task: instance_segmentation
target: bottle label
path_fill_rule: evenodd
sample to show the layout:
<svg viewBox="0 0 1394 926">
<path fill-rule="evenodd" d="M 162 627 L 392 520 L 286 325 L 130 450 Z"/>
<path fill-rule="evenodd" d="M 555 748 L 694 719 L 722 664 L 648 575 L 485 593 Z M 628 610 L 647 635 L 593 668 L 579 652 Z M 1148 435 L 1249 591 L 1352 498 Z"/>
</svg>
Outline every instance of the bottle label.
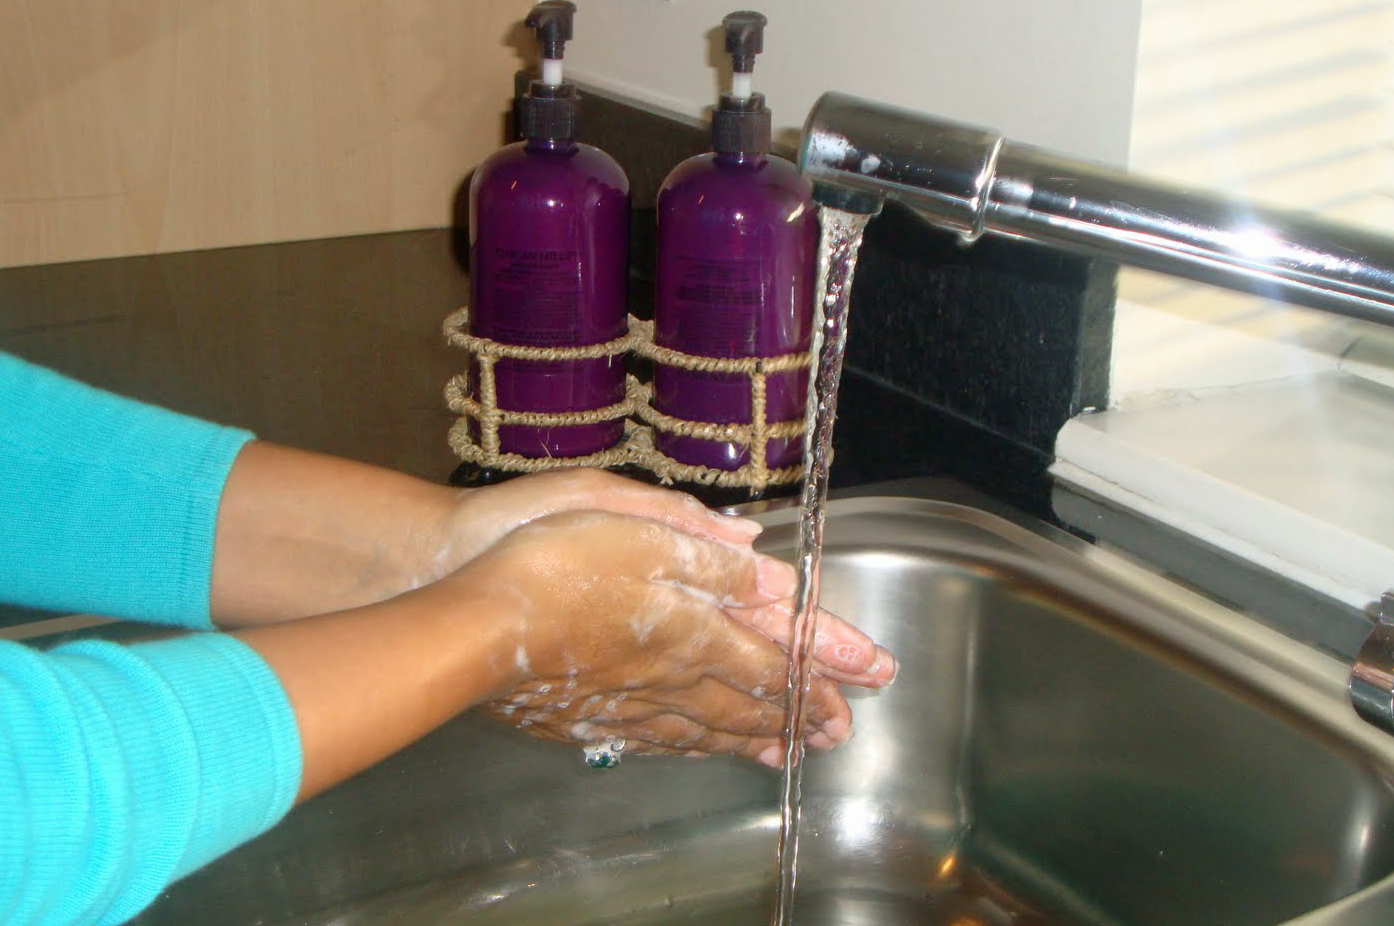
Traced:
<svg viewBox="0 0 1394 926">
<path fill-rule="evenodd" d="M 674 275 L 671 304 L 677 316 L 676 346 L 685 352 L 704 356 L 735 357 L 755 355 L 757 314 L 766 302 L 761 260 L 742 258 L 678 257 L 671 264 Z"/>
<path fill-rule="evenodd" d="M 499 341 L 548 347 L 575 345 L 581 333 L 582 268 L 577 250 L 495 246 L 490 253 L 491 261 L 485 277 L 488 281 L 486 294 L 490 304 L 487 336 Z"/>
</svg>

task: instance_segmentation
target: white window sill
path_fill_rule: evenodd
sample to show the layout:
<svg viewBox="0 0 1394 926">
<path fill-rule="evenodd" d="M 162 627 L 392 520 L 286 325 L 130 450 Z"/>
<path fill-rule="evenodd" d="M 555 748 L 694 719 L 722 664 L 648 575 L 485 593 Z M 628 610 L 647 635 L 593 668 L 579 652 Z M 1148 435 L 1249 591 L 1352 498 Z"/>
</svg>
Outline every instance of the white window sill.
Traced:
<svg viewBox="0 0 1394 926">
<path fill-rule="evenodd" d="M 1053 477 L 1074 490 L 1174 528 L 1343 603 L 1362 609 L 1394 585 L 1394 366 L 1382 358 L 1394 355 L 1394 333 L 1324 316 L 1255 302 L 1259 308 L 1243 324 L 1221 327 L 1128 303 L 1120 303 L 1115 346 L 1114 407 L 1070 420 L 1058 435 Z"/>
</svg>

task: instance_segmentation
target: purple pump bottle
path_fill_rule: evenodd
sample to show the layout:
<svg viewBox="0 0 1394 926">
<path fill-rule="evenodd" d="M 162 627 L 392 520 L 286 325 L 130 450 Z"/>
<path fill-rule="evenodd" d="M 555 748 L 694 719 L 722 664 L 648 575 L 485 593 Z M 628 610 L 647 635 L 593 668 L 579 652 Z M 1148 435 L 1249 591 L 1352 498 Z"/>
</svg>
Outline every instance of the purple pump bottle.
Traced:
<svg viewBox="0 0 1394 926">
<path fill-rule="evenodd" d="M 724 17 L 725 47 L 734 60 L 733 92 L 722 95 L 712 120 L 713 152 L 682 161 L 667 177 L 658 195 L 657 282 L 654 316 L 656 344 L 694 355 L 725 358 L 781 355 L 810 349 L 818 230 L 811 186 L 788 160 L 770 155 L 771 117 L 762 94 L 749 92 L 755 55 L 762 51 L 764 15 L 740 11 Z M 701 373 L 658 364 L 654 373 L 654 405 L 659 411 L 682 419 L 718 423 L 750 423 L 752 389 L 746 375 Z M 658 434 L 656 448 L 677 461 L 731 471 L 749 461 L 749 448 L 742 444 Z M 766 421 L 801 420 L 806 405 L 807 371 L 768 376 Z M 772 468 L 798 464 L 802 454 L 802 439 L 768 441 L 766 463 Z"/>
<path fill-rule="evenodd" d="M 580 100 L 574 84 L 561 78 L 564 43 L 571 39 L 575 4 L 562 0 L 537 3 L 525 22 L 535 31 L 543 51 L 542 74 L 518 101 L 519 128 L 525 140 L 500 149 L 481 163 L 470 186 L 471 332 L 507 344 L 547 347 L 573 347 L 607 342 L 625 334 L 628 265 L 629 183 L 623 171 L 608 154 L 577 142 Z M 623 400 L 625 363 L 623 356 L 553 362 L 501 360 L 495 365 L 498 406 L 504 410 L 554 413 L 602 408 Z M 562 427 L 500 426 L 500 450 L 534 458 L 581 456 L 605 450 L 620 441 L 624 421 Z M 471 367 L 471 382 L 478 395 L 478 370 Z"/>
</svg>

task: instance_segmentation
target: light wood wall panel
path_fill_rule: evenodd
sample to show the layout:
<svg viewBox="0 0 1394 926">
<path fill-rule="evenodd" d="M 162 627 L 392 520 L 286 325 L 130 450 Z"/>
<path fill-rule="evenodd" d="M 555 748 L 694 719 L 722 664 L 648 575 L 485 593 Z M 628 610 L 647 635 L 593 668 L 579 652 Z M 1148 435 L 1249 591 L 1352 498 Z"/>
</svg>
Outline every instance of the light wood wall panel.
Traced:
<svg viewBox="0 0 1394 926">
<path fill-rule="evenodd" d="M 0 266 L 6 266 L 443 225 L 450 223 L 456 189 L 469 170 L 500 142 L 518 56 L 509 39 L 530 0 L 8 0 L 0 5 Z"/>
</svg>

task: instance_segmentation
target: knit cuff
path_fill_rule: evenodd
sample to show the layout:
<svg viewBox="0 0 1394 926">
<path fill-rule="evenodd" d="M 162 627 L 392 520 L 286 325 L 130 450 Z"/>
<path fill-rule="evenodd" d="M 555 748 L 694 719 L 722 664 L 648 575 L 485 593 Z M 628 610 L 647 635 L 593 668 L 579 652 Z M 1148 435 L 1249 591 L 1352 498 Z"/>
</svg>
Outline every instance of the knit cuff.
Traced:
<svg viewBox="0 0 1394 926">
<path fill-rule="evenodd" d="M 71 671 L 70 689 L 81 685 L 82 699 L 103 707 L 102 735 L 90 741 L 111 748 L 119 763 L 95 759 L 93 806 L 98 819 L 117 831 L 96 833 L 92 850 L 99 869 L 118 874 L 119 891 L 105 920 L 120 923 L 146 906 L 169 884 L 270 828 L 290 809 L 299 790 L 303 760 L 296 718 L 280 681 L 259 654 L 236 638 L 220 634 L 196 634 L 172 640 L 123 647 L 101 642 L 84 642 L 61 647 L 52 654 Z"/>
<path fill-rule="evenodd" d="M 0 502 L 0 586 L 9 602 L 56 610 L 78 611 L 210 629 L 210 594 L 215 533 L 222 492 L 236 456 L 252 435 L 108 393 L 0 353 Z"/>
</svg>

